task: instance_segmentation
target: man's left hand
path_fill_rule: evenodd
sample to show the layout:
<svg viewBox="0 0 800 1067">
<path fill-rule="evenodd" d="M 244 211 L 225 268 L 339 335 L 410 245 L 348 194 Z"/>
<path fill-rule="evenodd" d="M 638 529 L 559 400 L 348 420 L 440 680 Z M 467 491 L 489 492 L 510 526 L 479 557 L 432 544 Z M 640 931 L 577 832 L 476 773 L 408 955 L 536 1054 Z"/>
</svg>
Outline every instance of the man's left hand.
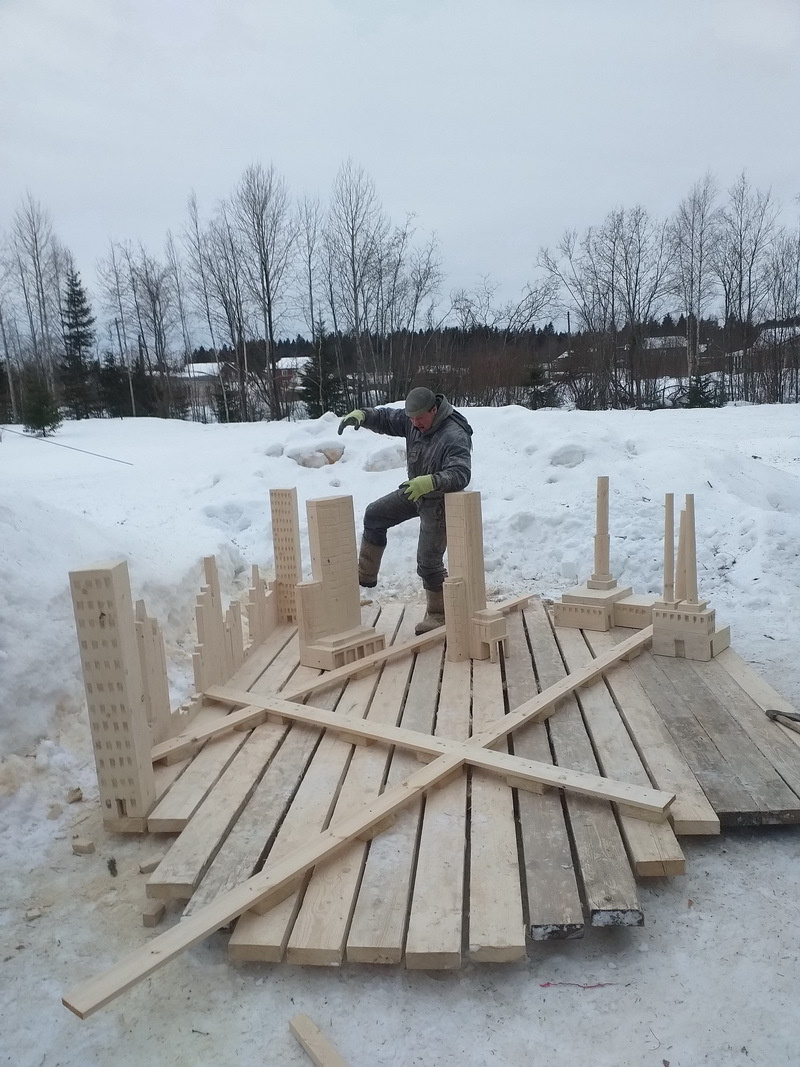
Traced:
<svg viewBox="0 0 800 1067">
<path fill-rule="evenodd" d="M 412 502 L 416 502 L 423 496 L 434 490 L 433 475 L 421 475 L 400 484 L 407 498 Z"/>
</svg>

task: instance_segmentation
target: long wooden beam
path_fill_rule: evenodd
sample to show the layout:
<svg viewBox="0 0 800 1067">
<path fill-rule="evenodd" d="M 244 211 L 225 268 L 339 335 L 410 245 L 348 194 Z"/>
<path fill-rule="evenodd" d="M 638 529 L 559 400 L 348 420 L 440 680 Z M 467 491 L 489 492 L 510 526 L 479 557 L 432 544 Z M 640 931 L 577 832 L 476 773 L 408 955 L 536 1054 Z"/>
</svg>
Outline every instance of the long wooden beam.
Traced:
<svg viewBox="0 0 800 1067">
<path fill-rule="evenodd" d="M 407 804 L 460 769 L 466 761 L 465 745 L 457 755 L 447 754 L 438 757 L 392 789 L 388 790 L 353 815 L 333 822 L 329 828 L 314 839 L 289 853 L 284 859 L 260 872 L 128 955 L 105 972 L 83 983 L 62 998 L 62 1003 L 81 1018 L 85 1018 L 181 953 L 256 905 L 264 905 L 271 898 L 277 903 L 300 875 L 345 847 L 350 841 L 388 819 Z M 543 709 L 602 674 L 608 667 L 636 653 L 652 639 L 652 625 L 596 659 L 590 667 L 577 672 L 501 719 L 491 728 L 471 740 L 471 745 L 488 747 Z M 336 672 L 331 672 L 324 678 L 331 679 Z"/>
<path fill-rule="evenodd" d="M 426 756 L 456 755 L 463 750 L 466 763 L 513 779 L 513 784 L 520 788 L 555 787 L 624 805 L 625 814 L 655 822 L 663 822 L 676 795 L 667 792 L 635 785 L 490 750 L 471 742 L 461 742 L 400 727 L 342 715 L 321 708 L 293 703 L 277 697 L 256 695 L 222 686 L 213 686 L 205 694 L 216 701 L 233 705 L 245 705 L 248 712 L 262 711 L 262 715 L 299 722 L 336 731 L 343 739 L 356 742 L 378 741 Z M 542 718 L 551 711 L 549 706 L 540 713 Z M 538 721 L 534 713 L 527 721 Z"/>
<path fill-rule="evenodd" d="M 422 635 L 390 646 L 378 652 L 331 671 L 324 673 L 317 678 L 301 686 L 289 687 L 281 693 L 283 699 L 297 701 L 315 692 L 374 669 L 391 660 L 403 655 L 420 651 L 445 638 L 445 627 L 439 627 Z M 200 730 L 187 730 L 169 740 L 154 746 L 151 751 L 152 762 L 156 762 L 190 752 L 199 744 L 233 729 L 244 728 L 257 723 L 260 714 L 257 710 L 252 715 L 237 713 L 240 717 L 229 716 L 215 724 Z"/>
</svg>

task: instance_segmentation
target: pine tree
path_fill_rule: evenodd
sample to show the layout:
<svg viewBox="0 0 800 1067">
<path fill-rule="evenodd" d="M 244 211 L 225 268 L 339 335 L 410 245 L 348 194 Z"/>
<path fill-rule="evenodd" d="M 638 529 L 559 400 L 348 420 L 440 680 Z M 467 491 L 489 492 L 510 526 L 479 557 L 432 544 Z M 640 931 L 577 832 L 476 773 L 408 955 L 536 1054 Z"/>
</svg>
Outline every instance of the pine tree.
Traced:
<svg viewBox="0 0 800 1067">
<path fill-rule="evenodd" d="M 125 369 L 118 364 L 115 355 L 111 352 L 107 352 L 104 357 L 103 365 L 99 373 L 99 389 L 101 406 L 106 414 L 113 418 L 121 418 L 131 413 L 131 402 L 129 385 Z"/>
<path fill-rule="evenodd" d="M 342 381 L 339 375 L 336 354 L 335 338 L 326 333 L 323 323 L 319 323 L 316 332 L 315 352 L 299 375 L 299 394 L 306 407 L 308 418 L 318 418 L 327 411 L 340 411 L 345 402 L 345 395 Z"/>
<path fill-rule="evenodd" d="M 22 413 L 23 424 L 29 432 L 45 437 L 59 428 L 62 421 L 58 405 L 47 381 L 45 373 L 33 368 L 26 370 L 23 380 Z"/>
<path fill-rule="evenodd" d="M 693 408 L 711 408 L 724 406 L 725 402 L 724 387 L 710 375 L 703 376 L 698 373 L 691 378 L 687 393 L 686 407 Z"/>
<path fill-rule="evenodd" d="M 89 359 L 95 336 L 93 327 L 95 322 L 79 274 L 71 268 L 67 274 L 66 286 L 61 314 L 64 356 L 60 364 L 60 375 L 64 404 L 70 416 L 77 419 L 90 417 L 97 412 L 96 389 L 96 375 Z"/>
</svg>

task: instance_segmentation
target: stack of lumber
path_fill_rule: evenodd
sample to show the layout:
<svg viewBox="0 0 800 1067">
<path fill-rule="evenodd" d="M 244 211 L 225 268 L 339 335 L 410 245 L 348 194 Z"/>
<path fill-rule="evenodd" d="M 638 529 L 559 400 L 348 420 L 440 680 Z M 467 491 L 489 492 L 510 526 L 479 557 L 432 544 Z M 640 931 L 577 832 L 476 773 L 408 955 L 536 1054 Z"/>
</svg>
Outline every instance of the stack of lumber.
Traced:
<svg viewBox="0 0 800 1067">
<path fill-rule="evenodd" d="M 364 621 L 386 634 L 387 651 L 352 668 L 325 674 L 299 665 L 296 630 L 283 624 L 225 685 L 209 688 L 204 709 L 187 734 L 155 748 L 161 796 L 149 819 L 150 831 L 179 833 L 146 886 L 151 899 L 185 901 L 184 919 L 163 936 L 163 947 L 127 964 L 126 981 L 137 980 L 204 936 L 233 923 L 228 948 L 234 959 L 326 965 L 348 962 L 398 964 L 420 969 L 459 968 L 463 963 L 517 961 L 543 940 L 581 937 L 586 926 L 641 926 L 644 920 L 637 881 L 684 873 L 685 863 L 678 836 L 717 834 L 722 827 L 800 822 L 800 739 L 767 720 L 763 709 L 780 698 L 729 649 L 708 664 L 652 656 L 646 634 L 620 630 L 603 633 L 556 627 L 541 602 L 508 616 L 508 648 L 499 661 L 448 662 L 440 633 L 416 642 L 411 638 L 416 613 L 397 603 L 367 610 Z M 64 1002 L 81 1015 L 104 1003 L 90 984 Z"/>
</svg>

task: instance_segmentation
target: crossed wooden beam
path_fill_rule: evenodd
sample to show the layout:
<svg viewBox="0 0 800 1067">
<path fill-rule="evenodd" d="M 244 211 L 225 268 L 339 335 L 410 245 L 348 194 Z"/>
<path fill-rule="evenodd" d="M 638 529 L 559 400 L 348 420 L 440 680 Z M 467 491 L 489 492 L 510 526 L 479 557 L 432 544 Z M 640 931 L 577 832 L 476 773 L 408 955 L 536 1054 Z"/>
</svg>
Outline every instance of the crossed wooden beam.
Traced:
<svg viewBox="0 0 800 1067">
<path fill-rule="evenodd" d="M 582 686 L 590 684 L 618 662 L 636 655 L 653 639 L 651 625 L 525 703 L 466 742 L 451 741 L 398 727 L 384 726 L 293 703 L 284 699 L 213 686 L 205 696 L 242 707 L 211 728 L 185 734 L 153 749 L 154 758 L 177 755 L 226 730 L 250 728 L 269 715 L 336 730 L 350 741 L 381 741 L 418 752 L 433 759 L 401 783 L 379 795 L 353 815 L 336 819 L 321 833 L 136 950 L 104 972 L 82 983 L 62 998 L 62 1004 L 84 1019 L 178 955 L 248 910 L 268 911 L 293 891 L 306 871 L 336 854 L 356 838 L 362 838 L 389 825 L 395 813 L 433 787 L 443 784 L 469 764 L 502 774 L 510 784 L 538 791 L 552 785 L 618 803 L 625 814 L 663 822 L 675 795 L 491 751 L 492 746 L 523 725 L 541 721 L 553 713 L 558 702 Z M 286 694 L 294 697 L 335 682 L 336 671 L 327 673 L 309 687 Z M 364 660 L 345 669 L 350 677 L 364 669 Z M 416 642 L 408 642 L 392 648 L 398 656 Z M 379 659 L 389 659 L 387 648 Z"/>
</svg>

